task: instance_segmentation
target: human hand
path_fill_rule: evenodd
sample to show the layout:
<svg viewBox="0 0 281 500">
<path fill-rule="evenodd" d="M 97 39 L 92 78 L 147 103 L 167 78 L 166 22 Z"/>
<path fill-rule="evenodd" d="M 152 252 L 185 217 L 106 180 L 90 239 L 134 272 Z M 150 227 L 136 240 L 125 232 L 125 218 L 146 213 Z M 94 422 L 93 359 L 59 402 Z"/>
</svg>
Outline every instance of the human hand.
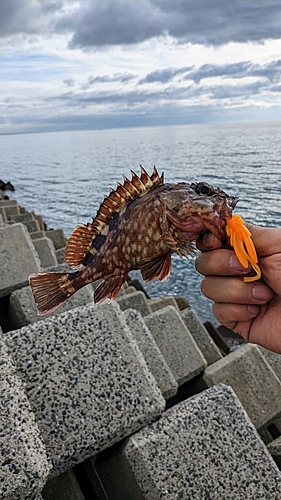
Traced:
<svg viewBox="0 0 281 500">
<path fill-rule="evenodd" d="M 244 283 L 243 277 L 249 273 L 251 269 L 250 264 L 248 269 L 244 269 L 239 262 L 233 250 L 223 249 L 220 241 L 210 232 L 197 239 L 197 248 L 202 251 L 197 258 L 195 266 L 198 272 L 205 276 L 201 285 L 202 293 L 208 298 L 214 301 L 213 312 L 218 321 L 242 336 L 248 342 L 256 343 L 270 350 L 281 353 L 281 228 L 266 228 L 246 224 L 252 234 L 252 238 L 256 249 L 259 261 L 258 263 L 262 273 L 262 281 Z"/>
</svg>

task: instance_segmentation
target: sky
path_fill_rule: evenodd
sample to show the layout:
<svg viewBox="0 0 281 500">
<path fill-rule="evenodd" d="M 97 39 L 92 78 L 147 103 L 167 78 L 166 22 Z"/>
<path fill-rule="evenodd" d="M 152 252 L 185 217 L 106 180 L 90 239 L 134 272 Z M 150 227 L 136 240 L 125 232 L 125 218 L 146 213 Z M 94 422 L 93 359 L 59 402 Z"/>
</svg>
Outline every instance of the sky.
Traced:
<svg viewBox="0 0 281 500">
<path fill-rule="evenodd" d="M 91 129 L 138 126 L 241 121 L 281 120 L 281 8 L 279 0 L 165 0 L 0 0 L 0 133 Z"/>
</svg>

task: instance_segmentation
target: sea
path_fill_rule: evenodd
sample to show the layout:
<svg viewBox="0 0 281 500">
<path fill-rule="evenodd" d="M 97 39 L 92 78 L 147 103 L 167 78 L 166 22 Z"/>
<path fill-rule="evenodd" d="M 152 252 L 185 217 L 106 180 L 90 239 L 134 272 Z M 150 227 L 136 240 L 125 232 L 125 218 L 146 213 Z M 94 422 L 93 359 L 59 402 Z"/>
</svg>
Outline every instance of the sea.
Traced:
<svg viewBox="0 0 281 500">
<path fill-rule="evenodd" d="M 11 181 L 16 191 L 8 194 L 11 199 L 15 199 L 28 210 L 43 215 L 48 228 L 63 228 L 67 238 L 78 224 L 91 222 L 105 194 L 119 182 L 123 182 L 123 174 L 130 177 L 130 170 L 140 173 L 140 164 L 151 174 L 154 164 L 160 172 L 164 171 L 165 182 L 191 182 L 206 181 L 238 197 L 240 201 L 235 210 L 247 221 L 264 226 L 275 227 L 280 226 L 281 205 L 281 122 L 262 122 L 256 123 L 207 124 L 80 131 L 70 131 L 26 134 L 0 135 L 0 177 L 4 182 Z M 181 259 L 174 254 L 171 275 L 165 282 L 154 281 L 144 284 L 148 294 L 153 298 L 169 295 L 183 295 L 198 314 L 202 321 L 216 322 L 212 314 L 212 304 L 200 291 L 201 276 L 194 270 L 194 259 Z M 133 271 L 132 276 L 142 279 L 139 271 Z"/>
</svg>

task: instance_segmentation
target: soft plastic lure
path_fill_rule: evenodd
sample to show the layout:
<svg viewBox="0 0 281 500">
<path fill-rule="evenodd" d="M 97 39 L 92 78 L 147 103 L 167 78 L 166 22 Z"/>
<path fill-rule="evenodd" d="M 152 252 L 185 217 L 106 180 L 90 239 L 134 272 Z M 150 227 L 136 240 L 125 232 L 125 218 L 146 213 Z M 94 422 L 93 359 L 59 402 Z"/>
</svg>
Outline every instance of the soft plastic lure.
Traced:
<svg viewBox="0 0 281 500">
<path fill-rule="evenodd" d="M 233 214 L 231 219 L 227 219 L 226 230 L 227 234 L 230 239 L 230 244 L 234 249 L 236 255 L 241 264 L 244 268 L 248 267 L 249 262 L 256 273 L 255 276 L 248 277 L 244 277 L 244 282 L 251 282 L 257 280 L 261 278 L 261 271 L 258 265 L 258 260 L 257 255 L 251 236 L 251 232 L 247 229 L 241 216 L 236 214 Z"/>
</svg>

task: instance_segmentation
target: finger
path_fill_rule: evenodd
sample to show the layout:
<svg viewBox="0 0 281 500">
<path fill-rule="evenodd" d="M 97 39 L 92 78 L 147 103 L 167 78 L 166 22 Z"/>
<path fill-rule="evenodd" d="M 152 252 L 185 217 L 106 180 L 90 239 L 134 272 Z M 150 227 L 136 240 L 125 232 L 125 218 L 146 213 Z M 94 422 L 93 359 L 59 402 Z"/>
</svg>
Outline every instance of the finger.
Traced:
<svg viewBox="0 0 281 500">
<path fill-rule="evenodd" d="M 252 321 L 260 312 L 260 306 L 254 305 L 249 306 L 240 304 L 215 303 L 213 306 L 213 313 L 217 320 L 222 324 L 235 331 L 236 325 L 241 322 L 246 323 L 244 322 Z"/>
<path fill-rule="evenodd" d="M 196 242 L 196 245 L 199 250 L 203 252 L 208 251 L 222 247 L 222 243 L 219 239 L 215 237 L 213 233 L 209 232 L 205 232 L 207 233 L 201 233 L 198 238 Z"/>
<path fill-rule="evenodd" d="M 214 275 L 225 275 L 229 276 L 240 275 L 246 275 L 251 269 L 251 265 L 246 269 L 241 265 L 237 258 L 235 254 L 232 250 L 223 249 L 219 249 L 214 251 L 200 253 L 197 258 L 195 262 L 195 267 L 197 271 L 201 274 L 205 276 Z"/>
<path fill-rule="evenodd" d="M 257 252 L 260 257 L 264 257 L 270 255 L 277 254 L 275 253 L 280 253 L 281 228 L 269 228 L 261 227 L 247 223 L 246 226 L 250 230 L 255 247 Z"/>
<path fill-rule="evenodd" d="M 245 283 L 241 278 L 223 277 L 213 276 L 204 278 L 201 283 L 201 291 L 206 297 L 217 303 L 228 303 L 253 305 L 264 304 L 273 298 L 273 291 L 266 285 L 262 283 Z"/>
</svg>

